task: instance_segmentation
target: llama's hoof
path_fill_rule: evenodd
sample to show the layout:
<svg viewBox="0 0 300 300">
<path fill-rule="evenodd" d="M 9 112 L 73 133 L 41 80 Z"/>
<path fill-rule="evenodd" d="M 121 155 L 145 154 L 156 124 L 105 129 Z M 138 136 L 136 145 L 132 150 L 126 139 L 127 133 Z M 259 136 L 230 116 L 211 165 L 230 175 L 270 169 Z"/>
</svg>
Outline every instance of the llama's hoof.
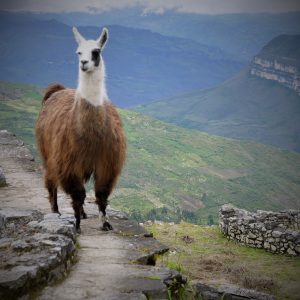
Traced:
<svg viewBox="0 0 300 300">
<path fill-rule="evenodd" d="M 77 234 L 81 234 L 81 228 L 76 228 L 76 232 Z"/>
<path fill-rule="evenodd" d="M 102 228 L 100 228 L 104 231 L 114 230 L 113 229 L 113 228 L 109 222 L 105 221 L 103 224 Z"/>
<path fill-rule="evenodd" d="M 82 220 L 83 219 L 87 219 L 87 215 L 84 211 L 81 215 Z"/>
<path fill-rule="evenodd" d="M 61 214 L 58 209 L 52 209 L 52 213 L 56 213 L 60 215 L 58 216 L 61 216 Z"/>
</svg>

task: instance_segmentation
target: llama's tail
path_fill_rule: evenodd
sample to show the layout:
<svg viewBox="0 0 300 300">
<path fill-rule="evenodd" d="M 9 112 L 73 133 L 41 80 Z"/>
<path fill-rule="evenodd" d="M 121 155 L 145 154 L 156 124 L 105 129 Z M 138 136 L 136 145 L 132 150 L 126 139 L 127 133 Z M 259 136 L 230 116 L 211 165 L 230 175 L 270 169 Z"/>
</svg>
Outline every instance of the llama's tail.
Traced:
<svg viewBox="0 0 300 300">
<path fill-rule="evenodd" d="M 50 84 L 47 88 L 44 95 L 42 102 L 43 105 L 47 100 L 48 99 L 49 99 L 52 94 L 58 91 L 65 89 L 65 87 L 63 85 L 59 84 Z"/>
</svg>

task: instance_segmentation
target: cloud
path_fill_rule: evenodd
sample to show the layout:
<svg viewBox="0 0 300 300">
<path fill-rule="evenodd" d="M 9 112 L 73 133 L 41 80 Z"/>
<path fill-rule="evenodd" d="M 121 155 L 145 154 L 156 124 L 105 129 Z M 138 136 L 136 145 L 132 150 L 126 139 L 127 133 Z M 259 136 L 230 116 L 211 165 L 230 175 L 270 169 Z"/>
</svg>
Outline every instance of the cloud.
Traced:
<svg viewBox="0 0 300 300">
<path fill-rule="evenodd" d="M 183 0 L 98 0 L 14 0 L 0 1 L 0 10 L 44 12 L 80 12 L 99 13 L 116 9 L 122 9 L 136 7 L 140 7 L 144 14 L 151 13 L 162 14 L 169 10 L 184 13 L 214 14 L 235 13 L 247 13 L 270 12 L 274 13 L 279 12 L 296 11 L 300 11 L 300 0 Z"/>
</svg>

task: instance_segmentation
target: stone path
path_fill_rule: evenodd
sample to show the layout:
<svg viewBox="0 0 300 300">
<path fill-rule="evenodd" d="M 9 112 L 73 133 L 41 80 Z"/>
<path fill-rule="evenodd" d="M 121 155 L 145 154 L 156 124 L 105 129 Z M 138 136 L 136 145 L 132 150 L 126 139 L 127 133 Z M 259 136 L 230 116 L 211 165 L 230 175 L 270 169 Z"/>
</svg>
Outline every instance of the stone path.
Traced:
<svg viewBox="0 0 300 300">
<path fill-rule="evenodd" d="M 152 237 L 147 235 L 144 229 L 128 219 L 121 213 L 112 209 L 108 209 L 108 214 L 111 218 L 111 223 L 115 229 L 111 232 L 104 232 L 100 230 L 100 223 L 97 216 L 97 207 L 93 203 L 94 199 L 90 197 L 86 200 L 85 210 L 90 218 L 82 221 L 82 232 L 78 239 L 78 261 L 73 266 L 67 278 L 58 284 L 44 288 L 36 298 L 41 299 L 101 299 L 105 300 L 116 299 L 168 299 L 166 282 L 170 282 L 170 278 L 178 276 L 177 272 L 153 266 L 157 255 L 166 252 L 167 248 Z M 0 130 L 0 166 L 5 174 L 8 186 L 0 189 L 0 208 L 6 208 L 11 207 L 37 209 L 45 213 L 51 211 L 47 199 L 47 194 L 43 186 L 42 175 L 27 148 L 12 135 Z M 61 213 L 72 213 L 69 201 L 61 192 L 58 198 Z"/>
<path fill-rule="evenodd" d="M 144 231 L 142 230 L 131 221 L 113 218 L 111 222 L 114 228 L 115 233 L 99 231 L 99 221 L 95 218 L 82 223 L 82 233 L 79 240 L 80 244 L 79 259 L 64 282 L 58 286 L 46 288 L 43 292 L 39 299 L 53 299 L 55 298 L 66 299 L 147 299 L 145 294 L 152 295 L 154 299 L 167 299 L 166 287 L 162 281 L 175 275 L 170 270 L 158 268 L 144 264 L 154 262 L 153 254 L 166 251 L 166 248 L 152 238 L 144 237 Z"/>
<path fill-rule="evenodd" d="M 11 134 L 4 131 L 0 131 L 0 165 L 5 175 L 8 186 L 1 188 L 0 195 L 0 207 L 15 207 L 28 209 L 29 208 L 33 209 L 37 208 L 45 212 L 50 212 L 46 198 L 46 191 L 42 188 L 43 186 L 41 172 L 38 172 L 36 163 L 33 160 L 33 158 L 29 151 L 22 142 L 18 140 Z"/>
<path fill-rule="evenodd" d="M 86 198 L 85 210 L 88 216 L 88 220 L 83 220 L 81 225 L 82 233 L 77 238 L 78 245 L 77 254 L 77 263 L 71 266 L 69 274 L 59 282 L 26 296 L 21 299 L 60 300 L 92 299 L 107 300 L 131 300 L 149 299 L 156 300 L 169 299 L 170 290 L 172 299 L 178 299 L 178 288 L 182 288 L 186 282 L 181 275 L 168 269 L 155 267 L 155 260 L 157 256 L 167 251 L 167 248 L 148 234 L 135 222 L 129 220 L 121 212 L 108 208 L 108 214 L 114 230 L 110 232 L 104 232 L 100 230 L 100 223 L 97 217 L 97 208 L 91 195 Z M 37 210 L 46 213 L 50 213 L 50 206 L 47 199 L 47 194 L 42 181 L 42 174 L 27 148 L 11 134 L 0 130 L 0 167 L 4 173 L 8 186 L 0 189 L 0 223 L 2 222 L 1 211 L 8 215 L 11 208 Z M 271 296 L 235 287 L 214 288 L 199 283 L 195 285 L 192 293 L 197 297 L 185 297 L 180 299 L 197 299 L 210 300 L 227 299 L 244 300 L 248 299 L 273 300 L 275 299 Z M 49 230 L 51 235 L 52 231 L 58 232 L 57 224 L 53 227 L 51 219 L 56 219 L 59 215 L 51 214 L 44 216 L 44 220 L 35 221 L 40 231 L 45 229 L 44 241 L 33 241 L 38 244 L 43 243 L 55 248 L 55 251 L 63 251 L 63 247 L 59 247 L 53 240 L 49 240 Z M 68 219 L 73 212 L 68 198 L 62 193 L 58 194 L 58 204 L 62 215 Z M 27 247 L 26 243 L 15 243 L 19 247 Z M 0 282 L 5 275 L 0 267 Z M 18 299 L 17 295 L 6 299 Z M 0 283 L 0 299 L 2 293 Z M 31 273 L 25 274 L 30 277 Z"/>
</svg>

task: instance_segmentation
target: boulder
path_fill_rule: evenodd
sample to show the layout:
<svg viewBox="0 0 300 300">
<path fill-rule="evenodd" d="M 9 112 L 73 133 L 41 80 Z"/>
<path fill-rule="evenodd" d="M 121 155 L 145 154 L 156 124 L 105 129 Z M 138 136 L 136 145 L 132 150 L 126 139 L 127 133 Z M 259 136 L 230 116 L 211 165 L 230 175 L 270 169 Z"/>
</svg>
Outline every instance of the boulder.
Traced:
<svg viewBox="0 0 300 300">
<path fill-rule="evenodd" d="M 275 230 L 272 232 L 272 237 L 277 238 L 281 237 L 283 233 L 281 231 Z"/>
<path fill-rule="evenodd" d="M 62 278 L 70 266 L 70 262 L 76 253 L 75 243 L 75 222 L 73 216 L 64 216 L 62 219 L 59 215 L 51 214 L 43 216 L 41 212 L 35 210 L 11 208 L 2 208 L 0 212 L 1 229 L 0 236 L 0 256 L 2 260 L 0 267 L 0 299 L 16 299 L 26 294 L 33 289 Z"/>
<path fill-rule="evenodd" d="M 206 285 L 204 284 L 198 283 L 194 285 L 194 287 L 197 293 L 198 298 L 204 300 L 218 300 L 222 299 L 241 300 L 249 299 L 264 300 L 275 300 L 275 297 L 267 294 L 248 289 L 243 288 L 233 285 L 222 285 L 217 288 Z"/>
</svg>

